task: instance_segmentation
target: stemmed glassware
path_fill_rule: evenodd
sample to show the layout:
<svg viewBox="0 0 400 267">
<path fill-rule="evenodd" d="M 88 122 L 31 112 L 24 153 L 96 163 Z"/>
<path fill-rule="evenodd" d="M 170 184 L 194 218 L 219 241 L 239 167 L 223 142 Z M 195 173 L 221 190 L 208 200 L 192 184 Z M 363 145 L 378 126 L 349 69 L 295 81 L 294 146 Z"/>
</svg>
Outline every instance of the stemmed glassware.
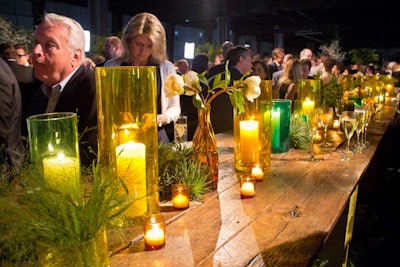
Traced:
<svg viewBox="0 0 400 267">
<path fill-rule="evenodd" d="M 311 138 L 311 142 L 310 149 L 311 157 L 306 160 L 311 161 L 319 161 L 323 159 L 316 158 L 314 154 L 314 150 L 313 147 L 314 143 L 314 139 L 315 135 L 319 132 L 318 129 L 318 120 L 319 122 L 318 115 L 318 110 L 314 110 L 306 113 L 306 118 L 309 130 L 309 133 Z"/>
<path fill-rule="evenodd" d="M 373 104 L 369 103 L 365 105 L 365 122 L 364 126 L 363 141 L 364 146 L 366 147 L 366 146 L 369 142 L 368 143 L 366 136 L 367 138 L 367 130 L 372 114 L 373 110 L 372 105 Z"/>
<path fill-rule="evenodd" d="M 362 153 L 362 152 L 364 148 L 363 138 L 365 126 L 365 117 L 366 111 L 364 106 L 359 106 L 361 107 L 356 107 L 354 110 L 356 118 L 356 128 L 357 142 L 355 148 L 355 152 Z M 361 135 L 361 139 L 360 137 Z"/>
<path fill-rule="evenodd" d="M 350 140 L 356 128 L 357 121 L 356 120 L 356 116 L 354 111 L 344 111 L 342 114 L 341 122 L 347 141 L 346 150 L 344 151 L 344 155 L 341 159 L 341 161 L 351 161 L 353 153 L 350 149 Z"/>
<path fill-rule="evenodd" d="M 324 141 L 319 145 L 322 147 L 331 147 L 332 145 L 332 143 L 327 142 L 327 131 L 329 124 L 331 124 L 333 120 L 333 108 L 331 107 L 321 107 L 323 108 L 319 108 L 319 122 L 323 128 L 324 130 Z"/>
<path fill-rule="evenodd" d="M 340 124 L 341 120 L 341 115 L 342 113 L 345 109 L 345 102 L 341 99 L 339 99 L 335 101 L 335 113 L 337 118 L 338 118 Z M 343 134 L 342 133 L 340 125 L 337 131 L 338 136 L 339 135 Z"/>
</svg>

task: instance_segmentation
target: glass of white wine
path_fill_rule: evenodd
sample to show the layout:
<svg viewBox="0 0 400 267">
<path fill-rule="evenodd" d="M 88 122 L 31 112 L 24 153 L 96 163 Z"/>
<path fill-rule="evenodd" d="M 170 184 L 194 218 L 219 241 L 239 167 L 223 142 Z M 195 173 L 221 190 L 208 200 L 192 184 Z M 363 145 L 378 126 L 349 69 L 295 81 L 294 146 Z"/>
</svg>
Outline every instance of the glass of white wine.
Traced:
<svg viewBox="0 0 400 267">
<path fill-rule="evenodd" d="M 337 118 L 338 118 L 340 124 L 341 119 L 341 115 L 344 110 L 345 110 L 345 101 L 344 103 L 343 99 L 339 99 L 335 101 L 335 113 Z M 342 133 L 340 125 L 337 131 L 337 134 L 341 135 Z"/>
<path fill-rule="evenodd" d="M 324 159 L 317 158 L 315 157 L 314 152 L 314 141 L 315 135 L 319 132 L 318 129 L 318 110 L 314 110 L 312 111 L 307 112 L 306 117 L 307 122 L 311 139 L 310 143 L 310 151 L 311 155 L 308 159 L 307 157 L 307 161 L 319 161 Z"/>
<path fill-rule="evenodd" d="M 365 111 L 366 109 L 365 117 L 365 121 L 363 137 L 363 142 L 365 148 L 369 142 L 367 140 L 367 130 L 369 123 L 370 122 L 373 111 L 373 104 L 369 103 L 365 105 Z"/>
<path fill-rule="evenodd" d="M 344 151 L 344 155 L 341 159 L 341 161 L 351 161 L 353 153 L 350 149 L 350 140 L 353 135 L 356 128 L 357 121 L 356 119 L 356 115 L 354 111 L 344 111 L 342 114 L 341 122 L 343 130 L 347 139 L 346 150 Z"/>
<path fill-rule="evenodd" d="M 355 148 L 355 152 L 362 153 L 364 146 L 363 138 L 365 127 L 365 123 L 366 111 L 365 106 L 359 106 L 354 109 L 355 114 L 356 118 L 356 130 L 357 140 Z"/>
<path fill-rule="evenodd" d="M 323 147 L 331 147 L 332 145 L 333 144 L 327 141 L 327 132 L 328 126 L 332 123 L 333 119 L 333 113 L 334 115 L 333 108 L 331 107 L 321 107 L 323 108 L 319 108 L 319 122 L 323 128 L 324 132 L 324 140 L 321 144 L 320 146 Z"/>
</svg>

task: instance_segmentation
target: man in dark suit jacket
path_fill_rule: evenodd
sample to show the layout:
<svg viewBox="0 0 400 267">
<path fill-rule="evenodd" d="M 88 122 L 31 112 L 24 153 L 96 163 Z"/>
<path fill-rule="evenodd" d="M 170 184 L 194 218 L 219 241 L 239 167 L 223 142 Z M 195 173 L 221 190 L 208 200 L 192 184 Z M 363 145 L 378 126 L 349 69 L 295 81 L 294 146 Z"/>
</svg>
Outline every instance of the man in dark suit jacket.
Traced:
<svg viewBox="0 0 400 267">
<path fill-rule="evenodd" d="M 272 62 L 267 64 L 268 71 L 270 75 L 270 77 L 273 77 L 273 73 L 283 69 L 282 66 L 283 61 L 285 54 L 283 49 L 281 48 L 276 48 L 271 51 Z"/>
<path fill-rule="evenodd" d="M 82 27 L 76 21 L 69 18 L 52 13 L 46 13 L 42 22 L 37 27 L 34 35 L 36 44 L 33 51 L 33 59 L 35 75 L 39 80 L 43 82 L 42 88 L 37 92 L 31 102 L 29 110 L 30 115 L 51 112 L 72 112 L 77 113 L 78 119 L 78 131 L 80 135 L 80 149 L 81 163 L 87 167 L 96 159 L 97 149 L 97 115 L 96 98 L 95 75 L 93 70 L 85 67 L 83 63 L 85 39 Z M 54 91 L 48 90 L 56 87 L 61 88 L 58 98 L 55 101 L 55 106 L 47 105 Z"/>
<path fill-rule="evenodd" d="M 213 100 L 211 104 L 211 120 L 215 133 L 218 133 L 233 130 L 233 109 L 228 94 L 225 93 L 220 95 Z M 231 80 L 230 85 L 233 85 L 233 81 L 238 80 L 245 74 L 251 71 L 252 67 L 252 53 L 251 49 L 241 46 L 236 46 L 228 51 L 226 59 L 229 63 L 228 68 L 230 75 Z M 210 80 L 212 80 L 214 76 L 218 74 L 218 73 L 212 73 L 209 71 L 206 76 Z M 222 74 L 222 79 L 225 79 L 224 75 L 225 69 L 219 72 Z"/>
<path fill-rule="evenodd" d="M 19 170 L 23 162 L 24 156 L 24 148 L 21 136 L 21 119 L 22 115 L 20 90 L 14 74 L 6 62 L 0 58 L 0 164 L 9 168 L 14 168 L 15 170 Z"/>
</svg>

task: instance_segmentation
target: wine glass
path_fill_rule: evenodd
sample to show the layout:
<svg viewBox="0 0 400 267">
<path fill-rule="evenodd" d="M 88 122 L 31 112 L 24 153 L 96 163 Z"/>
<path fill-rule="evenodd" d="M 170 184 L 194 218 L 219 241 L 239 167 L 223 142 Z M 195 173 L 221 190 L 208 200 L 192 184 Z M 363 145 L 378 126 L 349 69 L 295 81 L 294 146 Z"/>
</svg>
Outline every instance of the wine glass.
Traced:
<svg viewBox="0 0 400 267">
<path fill-rule="evenodd" d="M 316 134 L 316 133 L 320 132 L 318 130 L 318 110 L 314 110 L 312 111 L 308 111 L 306 114 L 306 118 L 310 136 L 311 137 L 310 148 L 311 157 L 306 160 L 311 161 L 319 161 L 324 159 L 315 158 L 314 151 L 313 147 L 314 145 L 314 138 Z"/>
<path fill-rule="evenodd" d="M 342 114 L 341 125 L 342 123 L 343 130 L 347 139 L 346 150 L 344 151 L 344 155 L 341 159 L 341 161 L 351 161 L 353 153 L 350 149 L 350 140 L 356 128 L 356 122 L 357 124 L 355 113 L 354 111 L 343 111 Z"/>
<path fill-rule="evenodd" d="M 339 99 L 335 101 L 335 112 L 337 119 L 338 117 L 339 123 L 339 127 L 337 131 L 337 134 L 340 135 L 342 134 L 341 127 L 340 128 L 341 115 L 342 113 L 345 109 L 345 102 L 341 99 Z"/>
<path fill-rule="evenodd" d="M 331 107 L 321 107 L 323 108 L 319 108 L 319 122 L 323 128 L 324 130 L 324 140 L 320 145 L 320 146 L 325 147 L 331 147 L 333 143 L 327 142 L 327 130 L 330 123 L 331 125 L 333 118 L 333 108 Z"/>
<path fill-rule="evenodd" d="M 365 147 L 367 147 L 366 146 L 369 142 L 368 143 L 366 136 L 367 138 L 367 130 L 373 111 L 373 107 L 371 103 L 369 103 L 365 105 L 365 122 L 364 126 L 363 143 Z"/>
<path fill-rule="evenodd" d="M 359 106 L 354 109 L 356 120 L 356 129 L 355 129 L 357 137 L 357 140 L 355 148 L 355 152 L 362 153 L 362 152 L 364 148 L 363 141 L 363 137 L 360 142 L 360 135 L 361 137 L 363 136 L 365 125 L 365 115 L 366 111 L 364 106 Z"/>
</svg>

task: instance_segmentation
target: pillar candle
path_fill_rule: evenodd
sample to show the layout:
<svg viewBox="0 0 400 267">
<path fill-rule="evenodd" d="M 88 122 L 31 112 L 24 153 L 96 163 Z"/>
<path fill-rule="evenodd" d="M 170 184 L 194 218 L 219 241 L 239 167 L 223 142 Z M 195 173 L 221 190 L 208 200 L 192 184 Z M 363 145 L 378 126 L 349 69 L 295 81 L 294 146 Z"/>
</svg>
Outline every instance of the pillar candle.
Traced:
<svg viewBox="0 0 400 267">
<path fill-rule="evenodd" d="M 57 156 L 48 157 L 43 159 L 43 174 L 50 187 L 51 187 L 64 192 L 67 193 L 79 192 L 75 190 L 80 189 L 80 162 L 78 158 L 65 156 L 61 151 Z"/>
<path fill-rule="evenodd" d="M 257 121 L 253 120 L 247 120 L 245 121 L 240 121 L 240 144 L 241 158 L 242 164 L 249 165 L 255 162 L 258 162 L 259 154 L 258 145 L 259 147 L 258 138 L 259 134 L 258 131 L 259 127 Z"/>
<path fill-rule="evenodd" d="M 147 212 L 146 189 L 146 149 L 144 143 L 137 143 L 130 141 L 121 145 L 116 148 L 116 152 L 117 160 L 116 159 L 117 174 L 125 184 L 129 192 L 129 196 L 132 201 L 134 201 L 124 213 L 129 217 L 135 217 L 143 214 Z"/>
<path fill-rule="evenodd" d="M 305 114 L 309 112 L 312 112 L 313 111 L 315 106 L 315 102 L 311 100 L 308 99 L 310 98 L 306 98 L 306 99 L 302 104 L 302 113 Z"/>
<path fill-rule="evenodd" d="M 275 148 L 280 146 L 280 113 L 279 109 L 277 110 L 273 110 L 272 113 L 271 123 L 272 125 L 272 147 L 274 147 Z"/>
</svg>

